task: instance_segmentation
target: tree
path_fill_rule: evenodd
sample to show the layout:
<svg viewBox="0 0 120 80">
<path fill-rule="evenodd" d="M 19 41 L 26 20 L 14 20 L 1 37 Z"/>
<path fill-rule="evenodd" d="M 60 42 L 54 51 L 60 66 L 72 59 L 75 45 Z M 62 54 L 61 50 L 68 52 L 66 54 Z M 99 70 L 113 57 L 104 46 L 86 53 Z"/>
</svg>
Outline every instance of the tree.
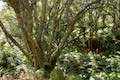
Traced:
<svg viewBox="0 0 120 80">
<path fill-rule="evenodd" d="M 47 76 L 53 70 L 56 64 L 57 60 L 61 54 L 63 49 L 64 49 L 67 44 L 69 37 L 74 30 L 76 26 L 76 24 L 80 24 L 78 22 L 80 18 L 84 17 L 83 16 L 88 10 L 93 9 L 100 7 L 101 7 L 102 0 L 92 0 L 89 2 L 73 0 L 33 0 L 35 1 L 29 0 L 4 0 L 14 11 L 16 15 L 17 21 L 19 26 L 18 27 L 22 36 L 23 42 L 24 43 L 26 48 L 23 48 L 19 42 L 8 32 L 2 22 L 3 21 L 0 21 L 0 25 L 7 38 L 9 38 L 13 44 L 17 46 L 31 62 L 35 68 L 36 70 L 42 68 L 45 70 Z M 79 2 L 81 4 L 76 4 Z"/>
</svg>

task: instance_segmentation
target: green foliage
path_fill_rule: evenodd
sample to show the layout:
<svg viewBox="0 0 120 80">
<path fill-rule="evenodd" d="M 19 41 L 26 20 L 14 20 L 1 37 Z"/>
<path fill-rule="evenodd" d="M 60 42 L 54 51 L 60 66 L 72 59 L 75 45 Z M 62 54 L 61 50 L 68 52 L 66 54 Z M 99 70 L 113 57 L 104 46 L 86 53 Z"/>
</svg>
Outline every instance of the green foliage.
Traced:
<svg viewBox="0 0 120 80">
<path fill-rule="evenodd" d="M 67 80 L 82 80 L 82 78 L 80 76 L 76 75 L 72 74 L 74 75 L 70 74 L 72 75 L 68 75 L 66 79 Z"/>
<path fill-rule="evenodd" d="M 65 80 L 64 77 L 63 72 L 61 70 L 55 69 L 50 73 L 50 76 L 51 80 Z"/>
<path fill-rule="evenodd" d="M 1 74 L 12 72 L 10 73 L 15 73 L 17 69 L 17 66 L 21 64 L 22 60 L 21 60 L 19 55 L 15 55 L 17 54 L 9 47 L 7 46 L 9 45 L 4 45 L 6 46 L 2 46 L 0 49 L 1 50 L 0 53 L 0 75 L 3 75 Z"/>
<path fill-rule="evenodd" d="M 73 52 L 74 53 L 69 53 L 64 55 L 64 58 L 62 58 L 63 60 L 60 67 L 62 67 L 64 69 L 64 73 L 68 74 L 71 73 L 76 74 L 80 76 L 81 76 L 82 80 L 90 79 L 91 77 L 95 79 L 96 80 L 98 78 L 99 78 L 103 80 L 111 80 L 116 76 L 118 77 L 116 77 L 117 79 L 115 80 L 119 80 L 120 65 L 119 61 L 120 63 L 120 56 L 118 55 L 114 55 L 114 54 L 107 56 L 101 55 L 103 54 L 88 53 L 89 54 L 83 53 L 85 54 L 81 53 L 77 53 Z M 107 78 L 105 79 L 102 78 Z M 70 78 L 72 78 L 71 76 Z M 111 75 L 112 74 L 114 75 Z M 69 78 L 69 75 L 68 76 Z"/>
<path fill-rule="evenodd" d="M 33 32 L 30 39 L 31 41 L 33 38 L 33 42 L 39 42 L 41 46 L 36 49 L 42 49 L 43 53 L 45 53 L 45 59 L 49 59 L 53 55 L 47 56 L 58 49 L 60 52 L 65 47 L 64 51 L 62 52 L 66 54 L 61 54 L 60 58 L 59 58 L 57 66 L 60 69 L 54 69 L 50 74 L 50 76 L 51 80 L 105 80 L 119 80 L 120 78 L 120 32 L 118 27 L 120 22 L 119 21 L 119 16 L 120 11 L 117 8 L 119 8 L 118 4 L 116 4 L 118 0 L 97 0 L 101 2 L 98 5 L 98 3 L 84 9 L 84 7 L 90 3 L 95 0 L 62 0 L 48 0 L 48 5 L 44 5 L 40 2 L 38 0 L 37 6 L 33 8 L 33 13 L 31 19 L 33 18 L 34 19 L 30 21 L 28 18 L 29 17 L 28 13 L 19 14 L 23 19 L 22 21 L 26 32 L 28 32 L 29 26 L 29 22 L 33 21 Z M 1 14 L 0 18 L 4 24 L 7 30 L 13 37 L 23 48 L 24 49 L 30 53 L 32 53 L 28 50 L 32 50 L 34 46 L 30 48 L 29 45 L 29 38 L 27 41 L 23 40 L 22 39 L 21 32 L 24 32 L 24 30 L 20 30 L 18 26 L 14 11 L 10 8 L 10 11 L 7 6 L 1 11 L 0 16 Z M 15 51 L 9 47 L 8 46 L 4 46 L 5 44 L 4 42 L 0 44 L 1 49 L 0 52 L 0 74 L 3 74 L 7 72 L 13 72 L 17 71 L 17 66 L 20 65 L 24 56 L 19 56 L 19 50 Z M 105 47 L 104 51 L 98 54 L 97 55 L 97 51 L 87 53 L 87 49 L 88 49 L 86 42 L 87 41 L 94 37 L 98 40 L 101 40 L 103 48 Z M 38 70 L 35 72 L 36 78 L 38 78 L 44 75 L 45 73 L 44 69 L 42 70 Z M 40 42 L 37 39 L 37 36 L 39 36 L 42 34 Z M 26 60 L 26 65 L 30 67 L 31 67 L 31 63 L 30 65 Z M 19 9 L 24 11 L 24 7 L 20 6 L 21 9 Z M 98 48 L 101 44 L 100 44 L 94 49 L 99 49 Z M 29 11 L 26 7 L 25 12 Z M 75 25 L 71 25 L 71 23 L 76 23 Z M 8 2 L 7 0 L 3 0 L 4 2 Z M 46 1 L 42 0 L 40 0 L 44 3 Z M 76 14 L 80 11 L 81 14 Z M 30 6 L 31 7 L 32 6 L 32 2 L 31 2 Z M 114 32 L 111 30 L 115 28 Z M 46 10 L 41 8 L 43 8 L 46 7 Z M 114 10 L 115 5 L 117 6 Z M 86 10 L 84 11 L 82 13 L 82 10 Z M 17 48 L 12 45 L 12 47 Z M 82 52 L 83 48 L 85 50 Z M 61 49 L 57 48 L 61 47 Z M 23 5 L 26 4 L 25 2 Z M 92 44 L 88 45 L 91 46 Z M 34 51 L 33 49 L 32 54 Z M 58 54 L 57 59 L 59 56 Z M 41 59 L 40 57 L 38 60 Z M 115 37 L 115 39 L 112 38 Z M 29 37 L 29 32 L 28 35 Z M 26 46 L 27 43 L 27 48 Z M 60 46 L 63 45 L 62 47 Z"/>
</svg>

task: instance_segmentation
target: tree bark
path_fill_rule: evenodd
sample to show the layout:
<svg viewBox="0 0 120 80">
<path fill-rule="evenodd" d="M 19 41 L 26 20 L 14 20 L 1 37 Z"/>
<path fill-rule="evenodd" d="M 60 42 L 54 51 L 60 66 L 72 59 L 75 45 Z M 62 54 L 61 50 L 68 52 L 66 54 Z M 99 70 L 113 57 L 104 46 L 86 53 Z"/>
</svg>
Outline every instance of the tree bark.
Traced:
<svg viewBox="0 0 120 80">
<path fill-rule="evenodd" d="M 83 16 L 86 11 L 89 10 L 89 6 L 91 6 L 94 4 L 99 3 L 99 0 L 97 0 L 89 4 L 84 8 L 71 18 L 68 13 L 66 14 L 69 18 L 67 20 L 67 30 L 63 33 L 63 36 L 59 38 L 59 42 L 57 43 L 55 42 L 57 35 L 55 35 L 59 32 L 60 34 L 62 30 L 63 29 L 59 30 L 60 26 L 61 27 L 59 22 L 64 20 L 62 19 L 65 19 L 61 17 L 64 16 L 64 8 L 65 6 L 67 12 L 70 11 L 70 7 L 72 4 L 74 0 L 67 0 L 64 6 L 61 7 L 60 6 L 62 5 L 61 1 L 63 0 L 57 0 L 53 5 L 53 9 L 54 9 L 52 13 L 53 19 L 50 19 L 51 24 L 52 24 L 47 31 L 51 31 L 52 32 L 48 34 L 52 37 L 50 37 L 50 42 L 49 40 L 44 43 L 49 46 L 44 47 L 43 43 L 46 39 L 45 38 L 46 36 L 44 31 L 45 31 L 47 25 L 48 19 L 48 18 L 52 17 L 47 15 L 50 14 L 47 10 L 48 10 L 48 1 L 50 0 L 41 0 L 41 9 L 40 16 L 40 21 L 39 23 L 38 16 L 39 15 L 36 15 L 36 7 L 32 7 L 35 6 L 36 6 L 36 4 L 37 0 L 33 1 L 29 0 L 7 0 L 9 5 L 13 8 L 16 14 L 16 16 L 19 26 L 19 28 L 21 31 L 22 36 L 24 40 L 24 42 L 28 48 L 27 52 L 30 53 L 28 52 L 32 53 L 30 54 L 33 58 L 31 62 L 33 63 L 35 68 L 38 69 L 42 68 L 45 69 L 46 74 L 47 74 L 46 78 L 48 77 L 49 73 L 53 70 L 56 65 L 57 60 L 61 53 L 61 52 L 64 48 L 67 41 L 67 40 L 75 28 L 75 26 L 74 26 L 79 19 Z M 34 35 L 33 36 L 33 32 L 34 30 L 36 34 Z M 45 51 L 44 48 L 47 48 Z M 16 44 L 14 40 L 13 42 Z M 49 43 L 49 44 L 47 43 L 48 41 Z M 60 12 L 58 11 L 61 10 Z M 35 27 L 36 29 L 33 28 Z M 36 16 L 34 16 L 35 14 Z M 58 4 L 60 5 L 57 5 Z M 47 56 L 48 55 L 50 56 Z"/>
</svg>

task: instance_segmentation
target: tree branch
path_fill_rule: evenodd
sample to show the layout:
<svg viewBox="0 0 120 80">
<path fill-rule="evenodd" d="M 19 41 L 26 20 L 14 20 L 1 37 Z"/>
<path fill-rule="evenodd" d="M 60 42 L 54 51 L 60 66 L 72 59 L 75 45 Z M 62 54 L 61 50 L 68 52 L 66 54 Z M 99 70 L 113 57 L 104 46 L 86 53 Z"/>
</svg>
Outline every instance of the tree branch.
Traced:
<svg viewBox="0 0 120 80">
<path fill-rule="evenodd" d="M 26 57 L 28 57 L 30 55 L 28 54 L 27 53 L 20 45 L 12 36 L 6 29 L 1 21 L 0 22 L 0 26 L 2 30 L 6 36 L 6 37 L 10 39 L 13 44 L 19 48 L 21 52 L 23 52 Z"/>
<path fill-rule="evenodd" d="M 61 41 L 58 47 L 51 55 L 51 57 L 50 62 L 57 61 L 58 56 L 59 58 L 60 52 L 59 51 L 64 47 L 65 43 L 67 40 L 69 36 L 72 32 L 74 30 L 75 26 L 74 26 L 79 19 L 81 18 L 84 13 L 90 9 L 89 7 L 92 6 L 92 5 L 100 2 L 101 1 L 97 0 L 93 2 L 88 4 L 89 5 L 85 6 L 85 8 L 78 12 L 74 19 L 73 18 L 73 22 L 72 20 L 70 25 L 69 23 L 69 27 L 68 30 L 65 34 L 61 40 Z"/>
</svg>

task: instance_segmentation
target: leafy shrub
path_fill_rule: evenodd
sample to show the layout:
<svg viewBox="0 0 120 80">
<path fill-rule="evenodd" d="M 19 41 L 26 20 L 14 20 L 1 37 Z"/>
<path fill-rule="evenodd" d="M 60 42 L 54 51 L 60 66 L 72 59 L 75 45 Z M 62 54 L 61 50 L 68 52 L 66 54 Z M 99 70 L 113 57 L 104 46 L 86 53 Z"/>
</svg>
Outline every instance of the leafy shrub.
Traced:
<svg viewBox="0 0 120 80">
<path fill-rule="evenodd" d="M 91 52 L 87 54 L 86 53 L 82 54 L 84 53 L 70 52 L 72 53 L 68 53 L 60 57 L 59 64 L 59 68 L 63 70 L 66 75 L 69 76 L 68 74 L 73 73 L 71 74 L 79 75 L 82 79 L 83 80 L 87 80 L 93 78 L 94 78 L 94 80 L 100 79 L 101 80 L 112 80 L 114 77 L 118 79 L 115 80 L 119 80 L 120 66 L 120 56 L 118 55 L 116 55 L 112 54 L 108 56 L 103 56 L 105 55 L 91 53 Z"/>
<path fill-rule="evenodd" d="M 13 73 L 12 74 L 16 72 L 17 66 L 20 65 L 22 60 L 21 60 L 19 55 L 16 55 L 16 54 L 11 48 L 7 46 L 8 47 L 4 47 L 0 48 L 0 75 L 3 75 L 5 73 L 11 73 L 9 74 Z"/>
</svg>

